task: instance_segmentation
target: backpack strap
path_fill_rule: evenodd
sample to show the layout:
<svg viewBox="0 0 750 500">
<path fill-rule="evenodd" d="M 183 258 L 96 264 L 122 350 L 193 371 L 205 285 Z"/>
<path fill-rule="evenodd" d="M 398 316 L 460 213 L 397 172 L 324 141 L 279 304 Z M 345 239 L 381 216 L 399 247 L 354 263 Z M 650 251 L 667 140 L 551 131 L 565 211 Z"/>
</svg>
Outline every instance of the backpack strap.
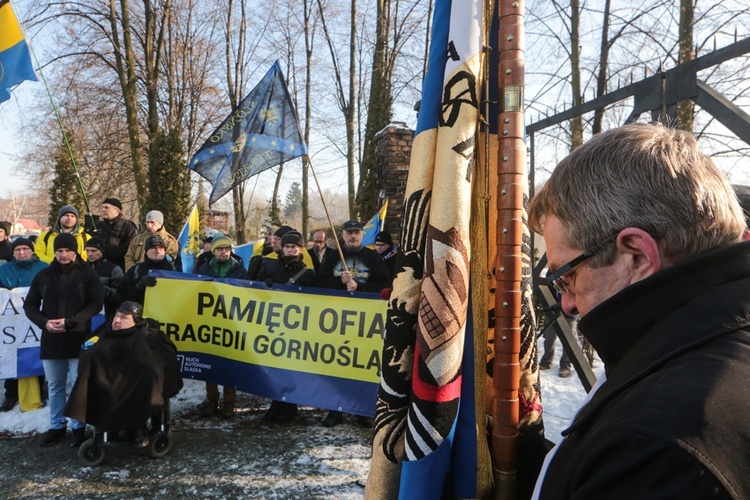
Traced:
<svg viewBox="0 0 750 500">
<path fill-rule="evenodd" d="M 298 279 L 309 269 L 305 267 L 301 269 L 301 270 L 288 280 L 286 284 L 294 284 L 296 281 Z"/>
</svg>

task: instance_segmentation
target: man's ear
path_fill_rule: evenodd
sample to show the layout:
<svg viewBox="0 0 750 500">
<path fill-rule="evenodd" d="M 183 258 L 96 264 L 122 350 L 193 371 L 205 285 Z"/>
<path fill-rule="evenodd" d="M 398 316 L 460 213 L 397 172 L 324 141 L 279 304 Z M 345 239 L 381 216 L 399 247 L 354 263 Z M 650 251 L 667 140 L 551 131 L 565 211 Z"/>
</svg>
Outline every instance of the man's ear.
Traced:
<svg viewBox="0 0 750 500">
<path fill-rule="evenodd" d="M 626 262 L 631 278 L 631 284 L 644 279 L 654 274 L 667 265 L 660 254 L 658 245 L 655 239 L 648 233 L 638 228 L 629 227 L 621 231 L 618 235 L 616 241 L 618 253 L 626 257 Z"/>
</svg>

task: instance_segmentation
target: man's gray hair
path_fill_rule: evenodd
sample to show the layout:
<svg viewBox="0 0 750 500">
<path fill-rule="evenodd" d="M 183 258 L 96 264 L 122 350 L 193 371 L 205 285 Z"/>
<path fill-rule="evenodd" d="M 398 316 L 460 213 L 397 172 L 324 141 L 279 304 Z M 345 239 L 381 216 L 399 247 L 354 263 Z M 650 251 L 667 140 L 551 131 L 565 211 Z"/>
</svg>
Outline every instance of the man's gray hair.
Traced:
<svg viewBox="0 0 750 500">
<path fill-rule="evenodd" d="M 659 243 L 665 258 L 674 262 L 741 241 L 745 225 L 742 211 L 729 183 L 711 160 L 699 150 L 696 139 L 690 133 L 662 126 L 660 124 L 630 124 L 598 134 L 573 152 L 559 163 L 548 181 L 532 200 L 529 209 L 529 225 L 535 231 L 543 234 L 544 218 L 550 215 L 557 217 L 565 228 L 569 245 L 586 251 L 603 250 L 589 261 L 594 268 L 612 263 L 615 253 L 614 242 L 620 231 L 628 227 L 640 228 L 649 234 Z"/>
</svg>

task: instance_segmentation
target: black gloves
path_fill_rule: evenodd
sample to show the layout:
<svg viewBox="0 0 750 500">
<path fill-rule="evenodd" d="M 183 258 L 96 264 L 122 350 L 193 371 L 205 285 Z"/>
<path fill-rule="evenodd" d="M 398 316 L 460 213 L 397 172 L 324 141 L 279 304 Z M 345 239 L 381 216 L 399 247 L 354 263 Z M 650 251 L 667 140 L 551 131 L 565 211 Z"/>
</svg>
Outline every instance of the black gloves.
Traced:
<svg viewBox="0 0 750 500">
<path fill-rule="evenodd" d="M 136 283 L 135 287 L 138 291 L 142 291 L 148 286 L 156 286 L 156 277 L 147 275 L 142 278 Z"/>
</svg>

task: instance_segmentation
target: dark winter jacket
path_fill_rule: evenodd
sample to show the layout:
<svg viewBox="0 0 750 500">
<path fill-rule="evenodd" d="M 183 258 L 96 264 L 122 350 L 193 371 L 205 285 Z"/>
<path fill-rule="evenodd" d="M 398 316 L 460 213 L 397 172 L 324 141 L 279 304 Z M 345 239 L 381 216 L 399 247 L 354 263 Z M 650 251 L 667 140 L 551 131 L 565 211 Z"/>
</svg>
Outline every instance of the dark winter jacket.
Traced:
<svg viewBox="0 0 750 500">
<path fill-rule="evenodd" d="M 48 267 L 48 264 L 43 262 L 34 254 L 30 260 L 21 261 L 13 260 L 3 265 L 0 265 L 0 287 L 10 289 L 21 287 L 29 287 L 35 275 L 40 271 Z"/>
<path fill-rule="evenodd" d="M 134 301 L 144 306 L 145 292 L 147 286 L 153 286 L 155 283 L 155 278 L 148 276 L 149 270 L 156 270 L 175 271 L 174 265 L 166 258 L 160 261 L 153 261 L 147 257 L 145 261 L 135 265 L 128 270 L 120 286 L 120 299 Z"/>
<path fill-rule="evenodd" d="M 103 290 L 96 272 L 79 259 L 64 266 L 55 259 L 47 268 L 38 272 L 33 279 L 24 303 L 24 311 L 29 320 L 42 330 L 40 359 L 64 359 L 77 358 L 81 344 L 90 334 L 91 318 L 102 310 L 103 304 Z M 66 331 L 61 333 L 49 333 L 45 327 L 49 319 L 65 318 Z"/>
<path fill-rule="evenodd" d="M 13 258 L 13 249 L 10 241 L 7 237 L 6 239 L 0 242 L 0 265 L 6 262 L 10 262 Z"/>
<path fill-rule="evenodd" d="M 96 271 L 104 290 L 104 300 L 105 314 L 107 318 L 111 318 L 115 313 L 117 308 L 121 302 L 119 295 L 120 286 L 124 278 L 124 273 L 122 268 L 102 257 L 99 261 L 87 263 Z"/>
<path fill-rule="evenodd" d="M 392 286 L 392 283 L 395 277 L 396 266 L 399 260 L 403 258 L 403 253 L 398 247 L 392 246 L 387 252 L 380 255 L 387 268 L 390 279 L 390 286 Z"/>
<path fill-rule="evenodd" d="M 111 220 L 100 220 L 97 226 L 97 235 L 103 239 L 105 244 L 105 256 L 108 261 L 120 267 L 124 274 L 125 264 L 125 255 L 132 239 L 138 232 L 138 227 L 133 221 L 126 219 L 120 213 L 117 217 Z"/>
<path fill-rule="evenodd" d="M 241 260 L 240 261 L 232 257 L 225 263 L 219 263 L 217 259 L 213 258 L 206 262 L 199 268 L 197 273 L 202 275 L 214 277 L 227 278 L 245 279 L 246 275 L 246 271 Z"/>
<path fill-rule="evenodd" d="M 325 256 L 332 252 L 338 251 L 327 246 L 326 246 L 323 251 L 322 257 L 320 257 L 315 247 L 304 250 L 309 254 L 312 261 L 315 272 L 319 273 L 322 263 L 325 258 Z"/>
<path fill-rule="evenodd" d="M 750 378 L 750 242 L 720 249 L 679 263 L 629 287 L 597 306 L 579 321 L 579 331 L 585 335 L 604 361 L 607 379 L 578 414 L 546 471 L 540 498 L 580 499 L 603 498 L 671 498 L 690 499 L 723 498 L 750 499 L 750 452 L 750 394 L 744 386 Z"/>
<path fill-rule="evenodd" d="M 177 394 L 183 385 L 175 346 L 161 331 L 150 328 L 146 320 L 129 329 L 113 331 L 109 325 L 84 345 L 80 355 L 79 373 L 64 412 L 66 416 L 96 426 L 98 430 L 108 431 L 132 428 L 144 425 L 149 417 L 159 412 L 169 398 Z"/>
<path fill-rule="evenodd" d="M 379 254 L 374 250 L 364 247 L 354 252 L 347 250 L 346 246 L 341 246 L 347 266 L 357 284 L 357 291 L 378 293 L 383 289 L 390 286 L 390 281 L 387 269 Z M 316 285 L 323 288 L 346 290 L 346 286 L 340 279 L 344 271 L 338 251 L 330 251 L 326 256 L 318 274 Z"/>
<path fill-rule="evenodd" d="M 286 262 L 284 260 L 272 259 L 265 259 L 256 276 L 255 280 L 264 282 L 270 286 L 274 284 L 280 284 L 302 286 L 314 286 L 315 280 L 315 275 L 312 269 L 307 268 L 301 255 L 297 260 Z"/>
</svg>

